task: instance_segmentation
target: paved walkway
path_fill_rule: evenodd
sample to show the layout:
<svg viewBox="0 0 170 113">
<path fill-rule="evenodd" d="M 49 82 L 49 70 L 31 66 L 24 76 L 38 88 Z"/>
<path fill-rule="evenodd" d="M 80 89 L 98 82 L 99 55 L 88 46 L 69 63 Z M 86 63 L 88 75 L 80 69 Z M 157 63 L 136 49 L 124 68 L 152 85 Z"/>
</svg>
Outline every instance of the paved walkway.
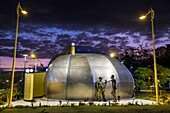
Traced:
<svg viewBox="0 0 170 113">
<path fill-rule="evenodd" d="M 85 104 L 90 105 L 90 103 L 94 104 L 95 105 L 106 105 L 113 104 L 124 105 L 131 104 L 146 105 L 153 105 L 158 104 L 154 101 L 140 99 L 130 98 L 126 99 L 122 99 L 118 102 L 116 103 L 111 101 L 111 100 L 106 102 L 90 101 L 85 101 L 87 102 L 81 101 L 74 101 L 70 100 L 72 101 L 64 100 L 50 99 L 42 98 L 38 98 L 40 99 L 35 99 L 35 101 L 33 102 L 25 101 L 23 100 L 13 101 L 12 104 L 13 107 L 18 106 L 74 106 L 72 105 L 77 106 L 81 103 L 81 104 Z M 2 106 L 5 106 L 3 107 L 7 106 L 7 104 Z"/>
</svg>

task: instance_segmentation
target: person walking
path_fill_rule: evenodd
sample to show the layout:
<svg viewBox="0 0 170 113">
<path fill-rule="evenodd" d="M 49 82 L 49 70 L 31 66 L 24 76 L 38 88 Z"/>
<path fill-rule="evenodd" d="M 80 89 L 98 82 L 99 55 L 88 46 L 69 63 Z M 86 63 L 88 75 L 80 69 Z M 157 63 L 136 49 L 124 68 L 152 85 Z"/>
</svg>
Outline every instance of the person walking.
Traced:
<svg viewBox="0 0 170 113">
<path fill-rule="evenodd" d="M 106 101 L 105 96 L 105 90 L 106 82 L 105 85 L 102 81 L 103 78 L 101 77 L 99 77 L 99 80 L 98 80 L 96 85 L 97 89 L 97 98 L 99 102 L 102 100 L 103 97 L 103 101 Z"/>
</svg>

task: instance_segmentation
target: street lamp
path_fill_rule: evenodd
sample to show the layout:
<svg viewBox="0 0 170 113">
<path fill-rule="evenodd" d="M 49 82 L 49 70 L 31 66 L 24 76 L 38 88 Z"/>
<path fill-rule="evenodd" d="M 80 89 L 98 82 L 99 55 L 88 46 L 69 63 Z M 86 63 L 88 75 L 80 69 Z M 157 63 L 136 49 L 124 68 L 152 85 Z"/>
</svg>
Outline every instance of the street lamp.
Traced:
<svg viewBox="0 0 170 113">
<path fill-rule="evenodd" d="M 33 53 L 29 56 L 34 59 L 34 62 L 35 70 L 33 71 L 37 72 L 37 60 L 38 62 L 37 56 Z"/>
<path fill-rule="evenodd" d="M 156 96 L 156 102 L 159 102 L 158 88 L 157 72 L 156 59 L 155 46 L 154 35 L 155 37 L 154 32 L 154 21 L 153 23 L 154 17 L 154 11 L 151 7 L 150 9 L 147 14 L 146 14 L 143 16 L 139 17 L 140 20 L 141 18 L 141 20 L 146 18 L 150 13 L 151 15 L 151 22 L 152 36 L 152 42 L 153 54 L 154 64 L 154 68 L 155 82 Z"/>
<path fill-rule="evenodd" d="M 26 68 L 27 58 L 28 54 L 23 54 L 24 58 L 24 73 Z"/>
<path fill-rule="evenodd" d="M 16 9 L 17 16 L 16 27 L 16 34 L 14 48 L 13 62 L 12 67 L 12 72 L 11 83 L 10 94 L 8 106 L 11 107 L 12 105 L 11 106 L 12 98 L 13 91 L 14 79 L 15 68 L 16 60 L 16 54 L 17 44 L 18 32 L 19 20 L 20 12 L 24 14 L 26 14 L 28 13 L 24 10 L 22 8 L 20 4 L 20 3 L 19 1 Z"/>
<path fill-rule="evenodd" d="M 22 94 L 23 96 L 24 88 L 24 77 L 26 70 L 26 66 L 28 54 L 23 54 L 24 58 L 24 70 L 22 75 L 21 84 L 22 82 L 21 86 L 22 84 L 21 88 L 22 90 Z"/>
</svg>

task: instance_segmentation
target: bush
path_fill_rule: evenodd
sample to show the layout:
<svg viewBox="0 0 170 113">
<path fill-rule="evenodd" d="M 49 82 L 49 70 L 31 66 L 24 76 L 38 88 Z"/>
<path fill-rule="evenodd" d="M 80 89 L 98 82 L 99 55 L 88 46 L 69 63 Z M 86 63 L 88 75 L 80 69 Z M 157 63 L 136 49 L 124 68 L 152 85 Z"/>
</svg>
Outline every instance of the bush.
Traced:
<svg viewBox="0 0 170 113">
<path fill-rule="evenodd" d="M 15 101 L 21 98 L 22 96 L 22 94 L 20 88 L 18 84 L 15 84 L 13 90 L 13 98 L 12 96 L 13 101 Z M 7 97 L 9 97 L 10 91 L 10 89 L 8 88 L 6 89 L 0 89 L 0 100 L 6 102 L 7 102 Z"/>
<path fill-rule="evenodd" d="M 0 100 L 0 105 L 3 105 L 4 103 L 4 101 Z"/>
<path fill-rule="evenodd" d="M 0 100 L 4 102 L 7 102 L 7 97 L 9 94 L 9 89 L 0 89 Z"/>
</svg>

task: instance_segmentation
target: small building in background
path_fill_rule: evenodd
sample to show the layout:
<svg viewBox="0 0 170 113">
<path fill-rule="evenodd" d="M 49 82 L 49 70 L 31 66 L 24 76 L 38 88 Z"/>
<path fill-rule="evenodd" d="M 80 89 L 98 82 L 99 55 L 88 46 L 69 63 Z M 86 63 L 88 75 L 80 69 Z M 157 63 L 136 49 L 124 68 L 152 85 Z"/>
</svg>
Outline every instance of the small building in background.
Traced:
<svg viewBox="0 0 170 113">
<path fill-rule="evenodd" d="M 44 82 L 45 74 L 47 73 L 43 72 L 39 72 L 35 73 L 27 73 L 25 74 L 24 85 L 24 100 L 31 101 L 35 98 L 33 97 L 43 97 L 44 95 Z"/>
</svg>

